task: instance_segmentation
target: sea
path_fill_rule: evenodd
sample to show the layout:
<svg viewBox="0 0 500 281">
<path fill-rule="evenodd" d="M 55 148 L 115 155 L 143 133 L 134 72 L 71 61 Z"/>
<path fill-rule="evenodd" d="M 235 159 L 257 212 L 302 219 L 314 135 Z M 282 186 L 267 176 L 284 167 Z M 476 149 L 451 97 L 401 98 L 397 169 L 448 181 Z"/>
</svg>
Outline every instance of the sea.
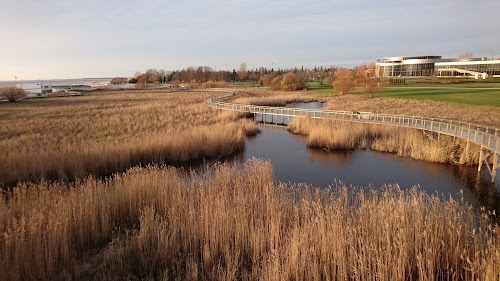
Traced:
<svg viewBox="0 0 500 281">
<path fill-rule="evenodd" d="M 21 84 L 28 84 L 39 83 L 46 86 L 65 85 L 86 85 L 94 87 L 103 86 L 109 84 L 113 78 L 80 78 L 76 79 L 52 79 L 42 80 L 44 79 L 36 80 L 20 80 L 0 81 L 0 87 L 4 87 L 15 86 Z"/>
</svg>

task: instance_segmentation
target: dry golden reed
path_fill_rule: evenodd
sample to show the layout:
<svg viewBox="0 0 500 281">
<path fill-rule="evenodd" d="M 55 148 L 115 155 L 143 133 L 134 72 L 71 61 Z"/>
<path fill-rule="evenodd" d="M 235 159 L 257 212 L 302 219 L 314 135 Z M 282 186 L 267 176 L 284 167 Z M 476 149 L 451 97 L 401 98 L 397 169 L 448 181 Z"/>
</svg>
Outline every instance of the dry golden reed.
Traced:
<svg viewBox="0 0 500 281">
<path fill-rule="evenodd" d="M 187 173 L 171 168 L 161 167 L 135 168 L 106 180 L 89 178 L 69 185 L 61 182 L 18 185 L 15 190 L 0 196 L 0 280 L 128 280 L 132 279 L 179 280 L 500 280 L 500 228 L 476 217 L 472 208 L 451 199 L 445 200 L 414 189 L 403 191 L 396 186 L 387 186 L 380 190 L 349 188 L 339 183 L 330 188 L 320 189 L 302 185 L 275 184 L 270 163 L 254 160 L 242 165 L 217 165 L 202 174 Z"/>
<path fill-rule="evenodd" d="M 370 148 L 377 151 L 395 153 L 400 156 L 432 162 L 445 163 L 477 164 L 479 156 L 479 146 L 465 143 L 466 141 L 444 135 L 432 134 L 425 133 L 420 130 L 387 125 L 367 124 L 353 122 L 334 120 L 323 120 L 308 118 L 294 118 L 288 126 L 288 130 L 293 133 L 307 135 L 307 146 L 330 149 L 341 149 Z"/>
<path fill-rule="evenodd" d="M 232 116 L 203 106 L 203 100 L 214 93 L 187 92 L 175 93 L 155 93 L 139 92 L 131 94 L 109 94 L 75 97 L 26 100 L 21 103 L 0 105 L 0 154 L 3 158 L 0 162 L 0 183 L 11 185 L 18 181 L 37 181 L 43 178 L 51 180 L 57 179 L 72 180 L 85 177 L 90 174 L 98 176 L 111 174 L 117 171 L 122 171 L 134 165 L 153 163 L 175 163 L 207 157 L 213 157 L 230 154 L 243 148 L 245 134 L 254 134 L 259 130 L 251 120 L 240 120 L 239 116 Z"/>
</svg>

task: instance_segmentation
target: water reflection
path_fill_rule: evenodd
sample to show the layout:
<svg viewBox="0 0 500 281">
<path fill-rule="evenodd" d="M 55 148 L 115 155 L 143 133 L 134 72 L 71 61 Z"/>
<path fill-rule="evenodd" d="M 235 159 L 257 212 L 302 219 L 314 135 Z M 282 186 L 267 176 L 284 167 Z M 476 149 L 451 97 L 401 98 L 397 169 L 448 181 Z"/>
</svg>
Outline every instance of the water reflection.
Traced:
<svg viewBox="0 0 500 281">
<path fill-rule="evenodd" d="M 294 103 L 290 103 L 285 106 L 291 108 L 312 109 L 321 109 L 326 107 L 328 103 L 324 102 L 296 102 Z"/>
</svg>

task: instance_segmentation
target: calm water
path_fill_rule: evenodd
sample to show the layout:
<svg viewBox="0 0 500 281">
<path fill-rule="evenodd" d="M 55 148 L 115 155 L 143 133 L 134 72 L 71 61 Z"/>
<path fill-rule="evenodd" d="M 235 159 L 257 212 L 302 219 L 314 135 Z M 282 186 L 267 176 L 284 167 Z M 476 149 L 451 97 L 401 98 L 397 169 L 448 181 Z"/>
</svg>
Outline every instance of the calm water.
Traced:
<svg viewBox="0 0 500 281">
<path fill-rule="evenodd" d="M 403 190 L 417 185 L 428 193 L 450 196 L 460 200 L 460 190 L 462 190 L 465 200 L 476 206 L 485 205 L 491 208 L 498 209 L 500 184 L 491 185 L 488 172 L 483 170 L 479 178 L 476 167 L 470 166 L 432 163 L 395 156 L 394 154 L 378 152 L 370 150 L 360 150 L 326 151 L 319 149 L 308 148 L 303 137 L 289 133 L 285 127 L 261 124 L 261 134 L 248 139 L 245 150 L 235 158 L 242 162 L 255 157 L 271 161 L 275 172 L 276 179 L 283 182 L 303 182 L 322 187 L 326 187 L 336 181 L 341 181 L 347 185 L 380 187 L 385 184 L 398 184 Z"/>
<path fill-rule="evenodd" d="M 264 116 L 261 114 L 256 114 L 255 119 L 258 122 L 280 125 L 288 125 L 288 123 L 294 118 L 292 117 L 280 116 L 276 116 L 268 115 Z M 292 108 L 311 109 L 321 109 L 326 107 L 328 103 L 312 102 L 307 103 L 301 102 L 297 102 L 295 103 L 291 103 L 286 105 L 286 107 Z"/>
</svg>

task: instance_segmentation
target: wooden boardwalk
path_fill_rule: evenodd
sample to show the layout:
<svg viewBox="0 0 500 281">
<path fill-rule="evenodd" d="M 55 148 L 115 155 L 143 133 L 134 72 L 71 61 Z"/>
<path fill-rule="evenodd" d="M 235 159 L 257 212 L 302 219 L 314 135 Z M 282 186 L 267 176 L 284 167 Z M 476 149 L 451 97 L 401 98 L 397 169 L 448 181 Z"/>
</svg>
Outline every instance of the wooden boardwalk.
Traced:
<svg viewBox="0 0 500 281">
<path fill-rule="evenodd" d="M 226 110 L 236 111 L 262 115 L 264 121 L 266 116 L 280 117 L 291 119 L 297 117 L 308 117 L 318 119 L 326 119 L 343 120 L 353 122 L 392 125 L 413 128 L 447 135 L 459 138 L 465 140 L 469 143 L 473 143 L 481 147 L 480 158 L 478 167 L 478 171 L 480 171 L 484 163 L 491 174 L 493 182 L 500 166 L 500 129 L 474 124 L 457 121 L 443 119 L 412 116 L 382 114 L 367 112 L 361 112 L 330 110 L 308 109 L 262 106 L 240 104 L 236 104 L 220 101 L 221 99 L 236 95 L 237 91 L 211 97 L 205 100 L 205 105 L 212 108 Z"/>
</svg>

